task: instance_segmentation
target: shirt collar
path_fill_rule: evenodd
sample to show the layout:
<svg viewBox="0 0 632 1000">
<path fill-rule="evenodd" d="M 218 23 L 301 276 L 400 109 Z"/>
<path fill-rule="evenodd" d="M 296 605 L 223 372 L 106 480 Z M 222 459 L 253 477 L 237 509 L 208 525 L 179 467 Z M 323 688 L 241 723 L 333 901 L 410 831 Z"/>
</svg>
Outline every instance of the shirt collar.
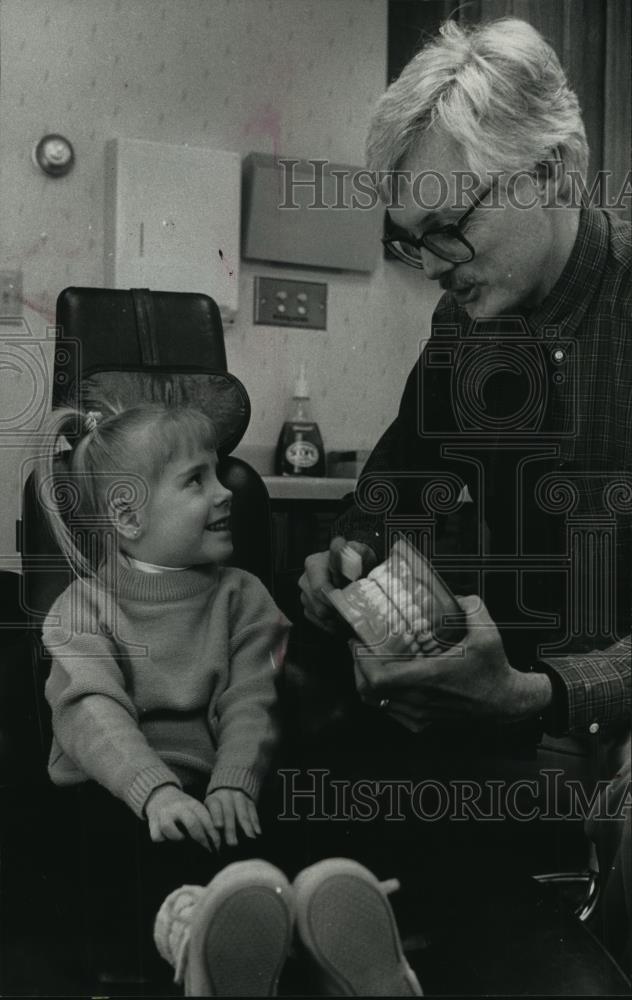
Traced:
<svg viewBox="0 0 632 1000">
<path fill-rule="evenodd" d="M 605 213 L 594 209 L 581 208 L 578 231 L 572 251 L 562 273 L 549 293 L 528 317 L 530 327 L 533 332 L 546 326 L 564 324 L 564 333 L 568 335 L 575 332 L 601 282 L 607 254 L 609 231 L 609 222 Z"/>
<path fill-rule="evenodd" d="M 128 567 L 132 569 L 136 569 L 142 572 L 157 574 L 168 572 L 176 572 L 185 570 L 190 567 L 172 567 L 149 563 L 134 558 L 126 554 L 121 553 L 121 557 Z"/>
</svg>

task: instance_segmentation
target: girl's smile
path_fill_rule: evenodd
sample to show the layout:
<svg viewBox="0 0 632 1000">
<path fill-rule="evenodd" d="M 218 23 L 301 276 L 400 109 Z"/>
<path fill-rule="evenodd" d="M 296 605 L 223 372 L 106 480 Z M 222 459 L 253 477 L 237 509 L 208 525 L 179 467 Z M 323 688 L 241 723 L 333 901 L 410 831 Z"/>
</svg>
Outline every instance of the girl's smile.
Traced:
<svg viewBox="0 0 632 1000">
<path fill-rule="evenodd" d="M 225 517 L 211 523 L 207 526 L 207 530 L 211 531 L 218 532 L 230 531 L 230 517 Z"/>
<path fill-rule="evenodd" d="M 167 463 L 158 481 L 150 486 L 148 504 L 136 512 L 133 524 L 119 524 L 125 551 L 136 559 L 163 566 L 184 566 L 226 562 L 232 554 L 232 538 L 230 528 L 230 503 L 233 495 L 221 484 L 216 474 L 217 458 L 216 452 L 199 447 L 192 453 L 185 452 Z"/>
</svg>

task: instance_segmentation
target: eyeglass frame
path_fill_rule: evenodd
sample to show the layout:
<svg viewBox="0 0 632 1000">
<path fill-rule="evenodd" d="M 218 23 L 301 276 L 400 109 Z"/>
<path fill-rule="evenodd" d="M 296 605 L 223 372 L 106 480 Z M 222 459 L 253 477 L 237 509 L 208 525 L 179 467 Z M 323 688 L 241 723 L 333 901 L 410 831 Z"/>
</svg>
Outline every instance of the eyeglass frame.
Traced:
<svg viewBox="0 0 632 1000">
<path fill-rule="evenodd" d="M 413 237 L 405 230 L 400 230 L 407 233 L 407 239 L 395 239 L 391 236 L 387 237 L 382 237 L 381 241 L 384 247 L 397 259 L 408 266 L 418 269 L 423 269 L 423 260 L 416 261 L 398 252 L 393 246 L 393 242 L 405 242 L 417 249 L 424 248 L 437 257 L 450 263 L 466 263 L 475 258 L 475 249 L 462 233 L 461 228 L 476 208 L 480 206 L 492 189 L 493 185 L 489 185 L 480 195 L 476 196 L 468 209 L 454 222 L 427 231 L 419 237 Z M 435 235 L 439 233 L 447 233 L 455 238 L 467 248 L 470 256 L 456 261 L 427 245 L 425 237 Z"/>
</svg>

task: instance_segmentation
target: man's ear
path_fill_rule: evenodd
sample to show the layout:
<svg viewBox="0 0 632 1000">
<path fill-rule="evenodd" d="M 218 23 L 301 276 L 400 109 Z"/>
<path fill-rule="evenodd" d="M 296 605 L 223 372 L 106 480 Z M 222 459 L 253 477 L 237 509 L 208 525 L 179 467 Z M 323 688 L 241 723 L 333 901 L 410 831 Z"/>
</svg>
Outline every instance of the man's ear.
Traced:
<svg viewBox="0 0 632 1000">
<path fill-rule="evenodd" d="M 558 149 L 553 148 L 545 159 L 536 165 L 535 173 L 537 186 L 542 194 L 546 193 L 547 189 L 555 193 L 562 187 L 565 176 L 565 165 Z"/>
<path fill-rule="evenodd" d="M 140 536 L 143 526 L 139 511 L 136 509 L 120 503 L 113 504 L 114 524 L 117 531 L 120 535 L 128 540 L 135 540 Z"/>
</svg>

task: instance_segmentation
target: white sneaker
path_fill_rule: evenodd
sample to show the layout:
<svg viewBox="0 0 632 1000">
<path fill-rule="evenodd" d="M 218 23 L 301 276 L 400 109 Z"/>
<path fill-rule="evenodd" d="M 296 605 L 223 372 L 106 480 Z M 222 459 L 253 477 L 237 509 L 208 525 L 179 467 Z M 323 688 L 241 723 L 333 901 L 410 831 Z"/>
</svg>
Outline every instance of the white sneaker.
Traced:
<svg viewBox="0 0 632 1000">
<path fill-rule="evenodd" d="M 419 983 L 404 955 L 393 911 L 387 899 L 387 892 L 399 887 L 395 880 L 382 885 L 368 869 L 350 859 L 332 858 L 320 862 L 301 872 L 293 882 L 295 896 L 297 930 L 302 943 L 318 969 L 321 987 L 326 995 L 399 997 L 424 995 Z"/>
<path fill-rule="evenodd" d="M 175 967 L 175 982 L 184 982 L 186 996 L 228 996 L 261 997 L 276 995 L 279 977 L 291 946 L 294 923 L 294 904 L 293 891 L 284 875 L 267 862 L 255 860 L 234 863 L 226 867 L 206 886 L 182 886 L 166 898 L 157 915 L 154 930 L 155 944 L 163 958 Z"/>
</svg>

